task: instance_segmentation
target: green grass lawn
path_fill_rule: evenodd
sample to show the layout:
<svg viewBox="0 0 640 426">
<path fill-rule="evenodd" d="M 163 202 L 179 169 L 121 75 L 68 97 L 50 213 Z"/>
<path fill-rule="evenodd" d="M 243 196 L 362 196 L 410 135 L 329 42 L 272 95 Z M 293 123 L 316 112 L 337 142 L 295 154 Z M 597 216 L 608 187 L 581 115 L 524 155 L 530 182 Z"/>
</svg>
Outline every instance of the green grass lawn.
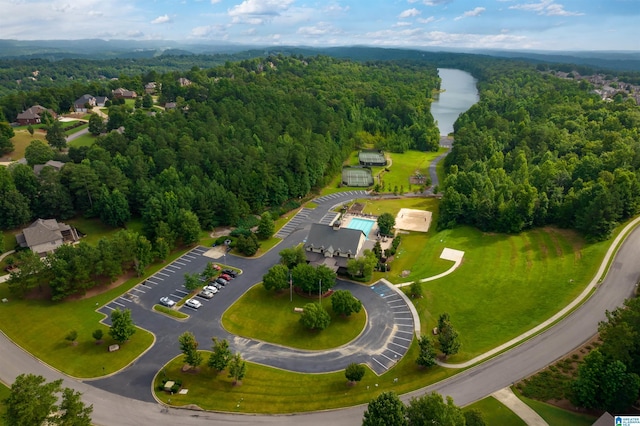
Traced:
<svg viewBox="0 0 640 426">
<path fill-rule="evenodd" d="M 309 350 L 316 350 L 332 348 L 343 345 L 356 338 L 364 328 L 366 317 L 364 310 L 359 313 L 344 317 L 337 315 L 332 311 L 330 298 L 323 298 L 322 303 L 331 316 L 331 323 L 327 329 L 320 331 L 311 331 L 302 326 L 299 321 L 300 314 L 293 311 L 294 307 L 302 307 L 308 303 L 317 302 L 318 298 L 306 298 L 293 293 L 293 301 L 290 301 L 290 292 L 287 290 L 277 293 L 267 291 L 262 284 L 258 284 L 245 293 L 242 297 L 223 314 L 222 321 L 223 326 L 230 332 L 242 336 L 291 347 Z M 250 311 L 251 315 L 246 314 Z"/>
<path fill-rule="evenodd" d="M 96 218 L 91 218 L 78 217 L 64 221 L 76 228 L 80 232 L 85 235 L 82 240 L 92 245 L 96 245 L 100 239 L 110 236 L 120 230 L 120 228 L 113 228 L 106 225 L 103 222 Z"/>
<path fill-rule="evenodd" d="M 69 142 L 68 143 L 69 146 L 77 147 L 86 146 L 90 146 L 94 144 L 96 139 L 97 138 L 89 133 L 87 133 Z"/>
<path fill-rule="evenodd" d="M 394 192 L 395 188 L 400 192 L 412 192 L 418 190 L 419 185 L 411 185 L 409 181 L 410 176 L 418 172 L 428 178 L 428 165 L 436 158 L 447 150 L 443 148 L 439 148 L 438 152 L 426 152 L 409 150 L 404 153 L 386 153 L 391 159 L 391 164 L 386 167 L 373 167 L 374 182 L 378 183 L 377 177 L 380 173 L 383 188 L 380 192 Z"/>
<path fill-rule="evenodd" d="M 67 131 L 64 133 L 68 136 L 72 135 L 84 129 L 88 128 L 88 123 L 85 123 L 85 124 L 74 128 Z M 74 121 L 64 123 L 64 127 L 65 127 L 78 122 L 78 120 L 74 120 Z"/>
<path fill-rule="evenodd" d="M 464 407 L 462 411 L 468 411 L 474 409 L 481 412 L 485 421 L 488 426 L 523 426 L 527 424 L 524 421 L 512 411 L 493 397 L 487 397 L 475 403 Z"/>
<path fill-rule="evenodd" d="M 556 426 L 589 426 L 593 424 L 597 418 L 586 414 L 572 412 L 549 404 L 524 397 L 516 390 L 514 392 L 517 396 L 520 399 L 540 415 L 549 425 Z"/>
<path fill-rule="evenodd" d="M 406 357 L 384 375 L 377 376 L 367 367 L 363 380 L 354 386 L 348 386 L 344 374 L 344 370 L 323 374 L 299 374 L 248 362 L 246 375 L 241 386 L 233 386 L 225 371 L 218 375 L 205 366 L 209 356 L 205 354 L 200 373 L 182 373 L 183 356 L 177 357 L 160 370 L 154 383 L 157 397 L 166 403 L 170 399 L 172 405 L 182 406 L 190 404 L 195 404 L 206 410 L 251 413 L 289 413 L 333 409 L 367 403 L 382 391 L 392 391 L 402 394 L 450 376 L 455 372 L 437 367 L 422 371 L 414 362 L 417 355 L 417 344 L 413 343 Z M 165 374 L 171 380 L 180 379 L 189 391 L 187 395 L 171 395 L 156 389 Z M 200 342 L 201 346 L 211 342 Z"/>
</svg>

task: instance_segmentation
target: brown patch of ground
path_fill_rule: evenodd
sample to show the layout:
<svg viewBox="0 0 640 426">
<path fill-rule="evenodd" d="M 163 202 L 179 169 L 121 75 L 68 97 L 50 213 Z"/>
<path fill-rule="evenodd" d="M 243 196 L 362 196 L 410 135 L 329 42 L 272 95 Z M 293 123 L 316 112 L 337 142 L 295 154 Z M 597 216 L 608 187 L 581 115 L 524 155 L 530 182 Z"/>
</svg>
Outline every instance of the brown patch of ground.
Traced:
<svg viewBox="0 0 640 426">
<path fill-rule="evenodd" d="M 209 235 L 213 238 L 217 238 L 217 237 L 229 235 L 231 233 L 232 229 L 231 227 L 216 227 Z"/>
<path fill-rule="evenodd" d="M 107 281 L 102 282 L 96 286 L 88 290 L 87 290 L 85 294 L 69 296 L 66 300 L 70 301 L 75 300 L 83 300 L 103 293 L 119 286 L 135 276 L 135 272 L 131 271 L 121 276 L 115 281 L 110 283 Z"/>
<path fill-rule="evenodd" d="M 349 208 L 349 212 L 351 213 L 355 213 L 359 214 L 362 213 L 365 207 L 365 205 L 361 203 L 355 203 Z"/>
</svg>

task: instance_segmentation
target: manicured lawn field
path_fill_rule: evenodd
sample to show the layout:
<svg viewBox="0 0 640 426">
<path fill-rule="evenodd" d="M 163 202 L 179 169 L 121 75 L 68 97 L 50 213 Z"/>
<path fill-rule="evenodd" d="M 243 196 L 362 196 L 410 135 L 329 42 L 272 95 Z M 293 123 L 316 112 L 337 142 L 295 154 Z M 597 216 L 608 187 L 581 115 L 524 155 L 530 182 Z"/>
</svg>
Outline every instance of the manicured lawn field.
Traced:
<svg viewBox="0 0 640 426">
<path fill-rule="evenodd" d="M 69 136 L 78 132 L 88 127 L 88 124 L 85 123 L 85 124 L 74 128 L 69 130 L 64 133 L 68 136 Z M 75 123 L 79 121 L 78 120 L 74 120 L 74 121 L 64 123 L 64 125 L 65 127 Z"/>
<path fill-rule="evenodd" d="M 424 384 L 441 380 L 453 374 L 452 370 L 447 370 L 437 367 L 427 370 L 420 370 L 414 362 L 417 355 L 417 346 L 414 342 L 407 356 L 395 367 L 381 376 L 376 376 L 368 367 L 362 381 L 354 386 L 347 385 L 343 370 L 325 374 L 299 374 L 248 362 L 246 375 L 241 386 L 233 386 L 225 371 L 220 374 L 213 373 L 206 365 L 209 355 L 205 354 L 200 373 L 182 373 L 183 356 L 177 357 L 159 371 L 155 381 L 156 394 L 164 403 L 171 399 L 171 404 L 180 406 L 195 404 L 204 409 L 220 411 L 251 413 L 289 413 L 331 409 L 368 403 L 382 391 L 394 391 L 399 394 L 405 393 L 425 385 Z M 170 380 L 180 379 L 189 391 L 187 395 L 172 395 L 156 390 L 165 373 Z"/>
<path fill-rule="evenodd" d="M 311 331 L 303 327 L 299 322 L 300 314 L 293 311 L 294 307 L 302 307 L 306 304 L 318 301 L 317 295 L 313 298 L 305 298 L 293 293 L 293 301 L 290 303 L 290 292 L 286 290 L 279 293 L 269 292 L 265 290 L 262 284 L 258 284 L 245 293 L 240 299 L 225 312 L 222 318 L 223 325 L 229 332 L 239 335 L 286 346 L 309 350 L 317 350 L 337 347 L 347 343 L 357 337 L 363 329 L 366 321 L 366 315 L 363 309 L 359 314 L 353 314 L 346 318 L 333 313 L 330 298 L 323 298 L 323 305 L 331 316 L 331 324 L 323 331 Z M 247 315 L 248 310 L 252 311 L 251 315 Z"/>
<path fill-rule="evenodd" d="M 467 411 L 475 409 L 481 412 L 486 424 L 490 426 L 496 425 L 505 426 L 523 426 L 527 424 L 524 421 L 512 411 L 493 397 L 488 397 L 463 408 L 463 411 Z"/>
<path fill-rule="evenodd" d="M 70 219 L 64 222 L 75 227 L 80 232 L 87 236 L 83 237 L 83 241 L 93 245 L 96 245 L 100 239 L 111 235 L 119 231 L 121 228 L 113 228 L 106 225 L 97 218 L 93 218 L 75 217 L 77 218 Z"/>
<path fill-rule="evenodd" d="M 516 391 L 515 392 L 518 397 L 541 416 L 549 425 L 558 426 L 589 426 L 593 424 L 597 418 L 586 414 L 577 413 L 561 409 L 561 408 L 542 402 L 527 398 L 521 395 Z"/>
<path fill-rule="evenodd" d="M 69 146 L 77 147 L 86 146 L 90 146 L 94 144 L 96 139 L 97 138 L 89 133 L 87 133 L 69 142 L 68 143 Z"/>
<path fill-rule="evenodd" d="M 412 192 L 417 191 L 420 185 L 410 185 L 409 178 L 417 172 L 428 179 L 428 166 L 435 158 L 446 151 L 443 147 L 436 152 L 408 151 L 404 153 L 386 153 L 391 159 L 391 164 L 386 167 L 389 171 L 385 171 L 384 167 L 373 167 L 374 182 L 378 183 L 378 175 L 380 174 L 383 187 L 381 192 L 386 193 L 394 192 L 397 188 L 398 192 Z"/>
</svg>

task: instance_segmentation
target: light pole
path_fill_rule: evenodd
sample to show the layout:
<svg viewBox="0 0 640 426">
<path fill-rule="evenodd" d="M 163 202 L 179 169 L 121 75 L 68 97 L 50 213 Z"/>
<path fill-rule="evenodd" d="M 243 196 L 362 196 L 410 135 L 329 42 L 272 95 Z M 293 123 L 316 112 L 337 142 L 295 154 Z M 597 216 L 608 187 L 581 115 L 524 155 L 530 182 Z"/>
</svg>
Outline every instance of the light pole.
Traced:
<svg viewBox="0 0 640 426">
<path fill-rule="evenodd" d="M 292 275 L 291 271 L 288 272 L 290 272 L 289 276 L 290 275 L 289 283 L 290 285 L 290 302 L 292 302 Z"/>
<path fill-rule="evenodd" d="M 319 281 L 319 303 L 321 306 L 321 294 L 322 296 L 321 287 L 321 278 Z"/>
</svg>

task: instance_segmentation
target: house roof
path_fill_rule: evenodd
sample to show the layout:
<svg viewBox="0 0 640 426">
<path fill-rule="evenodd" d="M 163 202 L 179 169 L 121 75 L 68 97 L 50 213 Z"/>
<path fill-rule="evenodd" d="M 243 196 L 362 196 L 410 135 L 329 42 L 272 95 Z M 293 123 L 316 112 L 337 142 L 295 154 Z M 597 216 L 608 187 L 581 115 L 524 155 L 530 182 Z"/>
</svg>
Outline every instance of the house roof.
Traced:
<svg viewBox="0 0 640 426">
<path fill-rule="evenodd" d="M 361 230 L 342 228 L 334 229 L 332 226 L 320 224 L 312 224 L 305 244 L 305 248 L 309 248 L 320 249 L 335 252 L 344 253 L 348 253 L 357 256 L 360 239 L 364 234 Z"/>
<path fill-rule="evenodd" d="M 37 176 L 45 166 L 50 166 L 57 170 L 61 170 L 65 163 L 58 161 L 53 160 L 49 160 L 44 164 L 40 164 L 34 165 L 34 172 Z"/>
<path fill-rule="evenodd" d="M 609 426 L 614 424 L 614 418 L 610 413 L 606 412 L 605 411 L 599 419 L 595 422 L 594 422 L 592 426 Z"/>
<path fill-rule="evenodd" d="M 104 104 L 105 102 L 109 100 L 109 98 L 105 96 L 99 96 L 94 99 L 96 99 L 96 103 L 100 104 Z"/>
<path fill-rule="evenodd" d="M 18 120 L 28 120 L 40 118 L 40 113 L 41 115 L 44 111 L 48 111 L 55 119 L 56 115 L 55 112 L 42 106 L 38 105 L 35 105 L 18 114 L 17 117 Z"/>
<path fill-rule="evenodd" d="M 84 107 L 84 105 L 92 100 L 95 101 L 95 97 L 89 94 L 84 94 L 74 102 L 74 105 L 78 105 Z"/>
<path fill-rule="evenodd" d="M 63 238 L 61 231 L 69 229 L 69 226 L 65 224 L 59 223 L 54 219 L 39 219 L 23 230 L 24 241 L 28 247 L 32 247 L 48 243 L 54 243 L 58 241 L 62 242 Z"/>
</svg>

